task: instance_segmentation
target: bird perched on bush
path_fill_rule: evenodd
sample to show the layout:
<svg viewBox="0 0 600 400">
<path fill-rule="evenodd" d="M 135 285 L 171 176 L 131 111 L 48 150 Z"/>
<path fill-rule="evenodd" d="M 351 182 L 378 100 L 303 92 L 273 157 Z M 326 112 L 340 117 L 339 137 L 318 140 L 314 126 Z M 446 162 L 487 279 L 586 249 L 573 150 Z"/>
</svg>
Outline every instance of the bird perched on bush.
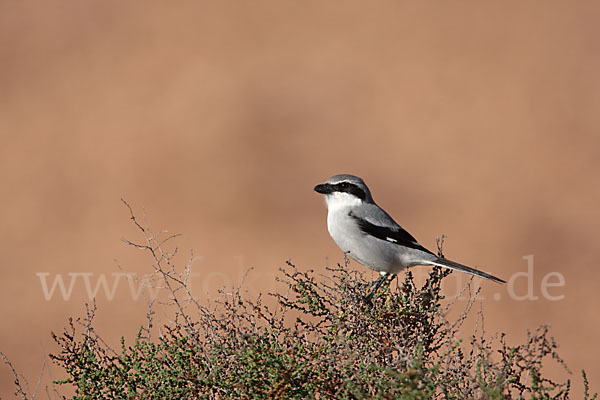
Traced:
<svg viewBox="0 0 600 400">
<path fill-rule="evenodd" d="M 325 183 L 315 186 L 314 191 L 324 194 L 328 210 L 327 223 L 330 235 L 343 252 L 361 264 L 380 273 L 381 277 L 375 282 L 375 286 L 368 297 L 372 296 L 387 277 L 395 274 L 406 268 L 417 265 L 438 266 L 460 271 L 501 283 L 506 283 L 503 280 L 487 273 L 438 256 L 418 243 L 416 239 L 399 225 L 392 217 L 375 203 L 368 187 L 361 178 L 346 173 L 330 177 Z"/>
</svg>

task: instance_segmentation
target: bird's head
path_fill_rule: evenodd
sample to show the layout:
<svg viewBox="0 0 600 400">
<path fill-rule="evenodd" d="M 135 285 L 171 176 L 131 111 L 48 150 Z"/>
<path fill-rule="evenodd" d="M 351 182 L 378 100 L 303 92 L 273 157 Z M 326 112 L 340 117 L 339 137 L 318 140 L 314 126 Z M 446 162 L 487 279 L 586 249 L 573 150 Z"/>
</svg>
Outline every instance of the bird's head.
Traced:
<svg viewBox="0 0 600 400">
<path fill-rule="evenodd" d="M 325 183 L 315 186 L 314 190 L 319 193 L 324 194 L 328 208 L 337 207 L 357 205 L 363 203 L 374 203 L 370 191 L 362 179 L 353 175 L 341 174 L 330 177 Z"/>
</svg>

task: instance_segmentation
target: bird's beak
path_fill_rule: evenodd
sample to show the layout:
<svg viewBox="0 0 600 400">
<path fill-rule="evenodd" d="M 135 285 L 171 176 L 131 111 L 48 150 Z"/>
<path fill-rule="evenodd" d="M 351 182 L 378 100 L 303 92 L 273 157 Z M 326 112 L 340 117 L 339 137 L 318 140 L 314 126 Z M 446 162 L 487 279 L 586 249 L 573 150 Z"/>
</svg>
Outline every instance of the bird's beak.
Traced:
<svg viewBox="0 0 600 400">
<path fill-rule="evenodd" d="M 332 193 L 332 189 L 331 185 L 326 183 L 327 184 L 320 184 L 314 187 L 314 191 L 315 191 L 322 194 L 328 194 Z"/>
</svg>

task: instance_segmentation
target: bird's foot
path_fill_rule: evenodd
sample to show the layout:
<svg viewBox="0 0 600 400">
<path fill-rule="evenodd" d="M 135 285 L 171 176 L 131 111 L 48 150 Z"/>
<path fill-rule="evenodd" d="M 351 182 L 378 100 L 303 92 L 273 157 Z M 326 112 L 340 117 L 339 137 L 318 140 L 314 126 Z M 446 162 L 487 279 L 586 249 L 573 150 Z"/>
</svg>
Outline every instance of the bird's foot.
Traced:
<svg viewBox="0 0 600 400">
<path fill-rule="evenodd" d="M 391 283 L 391 282 L 396 276 L 396 274 L 391 274 L 385 273 L 387 274 L 383 274 L 376 280 L 367 286 L 372 287 L 370 293 L 363 297 L 363 300 L 370 305 L 375 294 L 379 289 L 385 281 L 386 282 Z"/>
</svg>

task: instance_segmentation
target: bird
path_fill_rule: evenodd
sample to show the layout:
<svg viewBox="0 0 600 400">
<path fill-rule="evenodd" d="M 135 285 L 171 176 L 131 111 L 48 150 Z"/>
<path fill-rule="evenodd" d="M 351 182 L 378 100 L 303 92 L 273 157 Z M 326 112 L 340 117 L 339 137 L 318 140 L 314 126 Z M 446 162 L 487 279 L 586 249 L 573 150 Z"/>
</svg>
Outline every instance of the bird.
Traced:
<svg viewBox="0 0 600 400">
<path fill-rule="evenodd" d="M 384 280 L 395 277 L 398 272 L 413 266 L 437 266 L 459 271 L 500 283 L 506 283 L 502 279 L 468 266 L 440 257 L 417 242 L 415 238 L 398 224 L 390 215 L 376 204 L 368 187 L 360 177 L 348 174 L 341 174 L 330 177 L 325 183 L 314 186 L 314 191 L 324 195 L 328 211 L 327 222 L 329 234 L 344 253 L 359 263 L 382 274 L 373 284 L 374 288 L 367 297 L 370 298 L 377 291 Z"/>
</svg>

